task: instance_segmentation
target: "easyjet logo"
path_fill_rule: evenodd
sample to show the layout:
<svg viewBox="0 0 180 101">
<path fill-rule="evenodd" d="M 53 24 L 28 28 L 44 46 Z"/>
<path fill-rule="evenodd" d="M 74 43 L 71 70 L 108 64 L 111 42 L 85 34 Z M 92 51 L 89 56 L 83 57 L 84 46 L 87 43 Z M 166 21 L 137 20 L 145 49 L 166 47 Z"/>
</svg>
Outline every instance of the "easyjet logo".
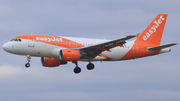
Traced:
<svg viewBox="0 0 180 101">
<path fill-rule="evenodd" d="M 146 34 L 146 35 L 143 36 L 143 40 L 146 41 L 155 31 L 156 33 L 156 30 L 162 22 L 162 21 L 166 19 L 162 17 L 164 16 L 160 16 L 160 18 L 159 19 L 154 21 L 154 24 L 151 28 Z"/>
<path fill-rule="evenodd" d="M 51 38 L 47 37 L 36 37 L 36 40 L 40 41 L 38 40 L 43 41 L 47 41 L 52 42 L 50 41 L 55 41 L 59 42 L 59 41 L 63 42 L 62 38 L 58 38 L 54 37 Z"/>
</svg>

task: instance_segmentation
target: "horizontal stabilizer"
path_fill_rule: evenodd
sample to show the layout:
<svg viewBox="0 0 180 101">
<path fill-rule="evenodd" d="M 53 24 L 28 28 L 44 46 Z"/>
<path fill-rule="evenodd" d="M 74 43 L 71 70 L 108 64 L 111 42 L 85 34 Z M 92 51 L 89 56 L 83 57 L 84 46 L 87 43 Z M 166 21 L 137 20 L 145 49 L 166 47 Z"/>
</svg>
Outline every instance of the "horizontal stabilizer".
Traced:
<svg viewBox="0 0 180 101">
<path fill-rule="evenodd" d="M 176 43 L 172 43 L 174 44 L 169 44 L 156 47 L 150 48 L 148 48 L 148 51 L 152 52 L 162 49 L 176 45 L 178 44 Z"/>
</svg>

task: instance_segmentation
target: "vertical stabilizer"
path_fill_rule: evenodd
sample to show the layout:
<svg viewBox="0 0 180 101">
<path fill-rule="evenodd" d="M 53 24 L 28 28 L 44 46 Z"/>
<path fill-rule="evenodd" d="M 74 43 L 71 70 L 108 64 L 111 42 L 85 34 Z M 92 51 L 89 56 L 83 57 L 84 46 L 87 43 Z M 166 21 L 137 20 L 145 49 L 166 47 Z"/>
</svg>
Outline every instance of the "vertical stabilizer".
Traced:
<svg viewBox="0 0 180 101">
<path fill-rule="evenodd" d="M 156 17 L 149 25 L 141 34 L 138 38 L 137 41 L 141 41 L 151 43 L 155 45 L 160 45 L 161 40 L 163 33 L 164 27 L 166 22 L 167 16 L 167 14 L 158 14 Z"/>
</svg>

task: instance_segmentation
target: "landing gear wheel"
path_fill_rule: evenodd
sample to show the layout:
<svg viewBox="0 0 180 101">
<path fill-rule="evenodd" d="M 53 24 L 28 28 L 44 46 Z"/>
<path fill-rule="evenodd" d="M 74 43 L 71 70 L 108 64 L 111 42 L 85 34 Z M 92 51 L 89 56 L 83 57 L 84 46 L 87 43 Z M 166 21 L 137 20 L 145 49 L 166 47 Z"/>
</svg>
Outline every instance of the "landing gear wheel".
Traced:
<svg viewBox="0 0 180 101">
<path fill-rule="evenodd" d="M 77 67 L 74 68 L 74 73 L 78 74 L 79 73 L 81 72 L 81 68 Z"/>
<path fill-rule="evenodd" d="M 31 64 L 27 63 L 25 64 L 26 68 L 30 67 L 30 65 Z"/>
<path fill-rule="evenodd" d="M 95 67 L 93 63 L 89 63 L 87 66 L 87 69 L 90 70 L 94 69 L 94 67 Z"/>
<path fill-rule="evenodd" d="M 28 68 L 30 67 L 30 63 L 29 63 L 31 59 L 31 56 L 30 55 L 26 55 L 28 63 L 25 64 L 25 67 Z"/>
<path fill-rule="evenodd" d="M 81 68 L 79 67 L 78 66 L 78 62 L 76 61 L 72 61 L 72 64 L 73 62 L 76 66 L 74 69 L 74 73 L 77 74 L 81 72 Z"/>
</svg>

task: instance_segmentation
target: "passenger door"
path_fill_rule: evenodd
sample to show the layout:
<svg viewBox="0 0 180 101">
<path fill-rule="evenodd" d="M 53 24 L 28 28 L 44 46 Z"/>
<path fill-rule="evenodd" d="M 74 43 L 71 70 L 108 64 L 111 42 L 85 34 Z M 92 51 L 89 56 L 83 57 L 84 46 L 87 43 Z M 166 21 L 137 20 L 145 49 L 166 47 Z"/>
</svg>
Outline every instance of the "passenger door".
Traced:
<svg viewBox="0 0 180 101">
<path fill-rule="evenodd" d="M 34 36 L 28 36 L 28 47 L 34 47 Z"/>
</svg>

